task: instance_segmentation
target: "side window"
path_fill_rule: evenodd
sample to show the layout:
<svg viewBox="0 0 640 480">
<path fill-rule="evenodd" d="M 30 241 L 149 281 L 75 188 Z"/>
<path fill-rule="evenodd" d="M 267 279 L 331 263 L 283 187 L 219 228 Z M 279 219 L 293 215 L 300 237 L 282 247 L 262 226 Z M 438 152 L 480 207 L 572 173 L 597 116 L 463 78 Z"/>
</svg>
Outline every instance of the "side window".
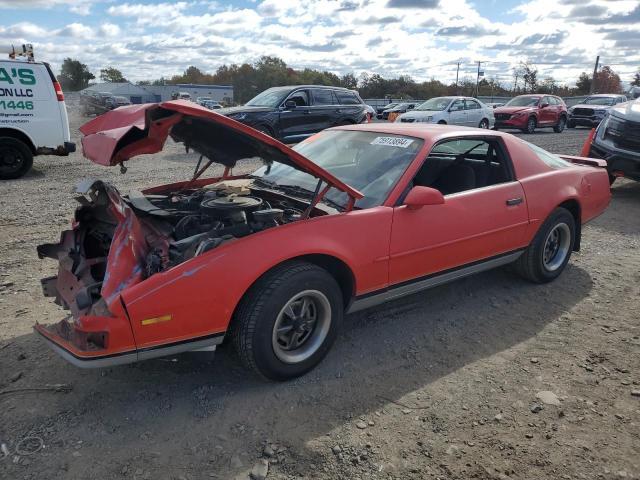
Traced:
<svg viewBox="0 0 640 480">
<path fill-rule="evenodd" d="M 492 185 L 509 182 L 513 179 L 510 161 L 503 146 L 498 140 L 482 138 L 459 139 L 447 140 L 434 146 L 423 165 L 414 178 L 414 185 L 426 186 L 440 190 L 444 196 L 464 191 L 488 187 Z"/>
<path fill-rule="evenodd" d="M 355 94 L 351 92 L 341 91 L 336 91 L 335 93 L 337 96 L 339 103 L 343 105 L 356 105 L 361 103 Z"/>
<path fill-rule="evenodd" d="M 466 109 L 469 110 L 473 110 L 482 108 L 480 106 L 476 101 L 467 99 L 465 101 Z"/>
<path fill-rule="evenodd" d="M 312 89 L 311 91 L 314 105 L 336 105 L 337 101 L 334 96 L 333 91 L 328 89 Z"/>
<path fill-rule="evenodd" d="M 464 100 L 457 100 L 453 102 L 450 109 L 452 111 L 459 111 L 464 110 L 465 106 L 464 105 Z"/>
<path fill-rule="evenodd" d="M 299 90 L 291 94 L 288 98 L 288 100 L 293 100 L 296 102 L 297 106 L 307 106 L 309 105 L 309 101 L 308 97 L 307 92 L 303 90 Z"/>
</svg>

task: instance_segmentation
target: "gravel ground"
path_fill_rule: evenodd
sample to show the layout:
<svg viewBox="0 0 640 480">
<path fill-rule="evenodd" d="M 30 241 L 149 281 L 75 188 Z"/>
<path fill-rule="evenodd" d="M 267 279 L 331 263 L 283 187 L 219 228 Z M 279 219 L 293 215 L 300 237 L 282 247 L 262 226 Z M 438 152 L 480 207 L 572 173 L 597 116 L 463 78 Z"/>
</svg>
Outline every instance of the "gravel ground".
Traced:
<svg viewBox="0 0 640 480">
<path fill-rule="evenodd" d="M 247 478 L 390 479 L 624 479 L 640 477 L 640 254 L 640 184 L 622 180 L 613 187 L 613 201 L 607 212 L 584 228 L 582 251 L 574 255 L 564 274 L 550 285 L 530 285 L 502 269 L 489 272 L 347 317 L 343 333 L 325 361 L 306 377 L 284 384 L 266 383 L 246 374 L 227 345 L 214 358 L 192 354 L 104 370 L 80 370 L 64 362 L 32 335 L 32 323 L 58 321 L 62 310 L 41 295 L 39 279 L 55 272 L 54 262 L 37 260 L 35 245 L 56 239 L 76 206 L 70 189 L 83 177 L 100 177 L 124 191 L 186 178 L 197 159 L 172 145 L 151 164 L 143 159 L 133 160 L 126 175 L 85 162 L 80 155 L 37 158 L 32 172 L 23 179 L 0 183 L 0 460 L 0 479 L 172 479 Z M 588 130 L 577 129 L 558 134 L 541 132 L 526 138 L 555 153 L 577 154 Z M 76 141 L 81 117 L 70 115 Z M 69 386 L 52 390 L 30 390 L 58 384 Z"/>
</svg>

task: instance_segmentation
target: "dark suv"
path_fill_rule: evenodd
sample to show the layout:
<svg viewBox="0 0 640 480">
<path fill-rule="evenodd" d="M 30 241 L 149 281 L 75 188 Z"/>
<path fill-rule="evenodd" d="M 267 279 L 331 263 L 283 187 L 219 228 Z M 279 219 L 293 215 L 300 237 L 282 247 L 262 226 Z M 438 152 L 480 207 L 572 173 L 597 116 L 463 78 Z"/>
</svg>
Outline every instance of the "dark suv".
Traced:
<svg viewBox="0 0 640 480">
<path fill-rule="evenodd" d="M 367 119 L 365 104 L 356 92 L 344 88 L 308 85 L 274 87 L 264 91 L 242 106 L 216 110 L 221 114 L 248 125 L 281 141 L 291 143 L 300 141 L 319 131 L 338 125 L 364 123 Z"/>
</svg>

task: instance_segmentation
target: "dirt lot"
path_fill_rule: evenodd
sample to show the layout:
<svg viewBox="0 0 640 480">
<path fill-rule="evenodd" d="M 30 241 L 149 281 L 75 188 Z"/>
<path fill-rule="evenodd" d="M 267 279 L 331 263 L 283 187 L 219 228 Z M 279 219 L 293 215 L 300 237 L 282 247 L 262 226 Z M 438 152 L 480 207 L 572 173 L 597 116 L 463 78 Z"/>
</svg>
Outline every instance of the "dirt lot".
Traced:
<svg viewBox="0 0 640 480">
<path fill-rule="evenodd" d="M 555 283 L 539 286 L 526 283 L 504 270 L 489 272 L 348 317 L 342 335 L 325 361 L 307 376 L 285 384 L 266 383 L 245 373 L 228 345 L 218 350 L 214 360 L 193 354 L 105 370 L 80 370 L 64 362 L 31 333 L 32 323 L 58 321 L 63 311 L 41 295 L 39 278 L 55 273 L 54 262 L 37 260 L 35 245 L 55 240 L 76 206 L 70 189 L 83 177 L 98 177 L 114 182 L 122 191 L 185 178 L 193 169 L 195 159 L 174 145 L 152 162 L 132 161 L 127 175 L 84 162 L 80 156 L 37 158 L 33 172 L 21 180 L 0 183 L 0 445 L 0 479 L 179 479 L 246 478 L 252 470 L 256 479 L 268 471 L 268 479 L 310 478 L 485 479 L 607 479 L 640 477 L 640 398 L 631 393 L 640 389 L 640 184 L 620 180 L 613 189 L 613 201 L 608 211 L 584 229 L 582 250 Z M 554 152 L 576 154 L 588 131 L 576 130 L 561 134 L 539 133 L 526 138 Z M 12 391 L 67 383 L 71 391 Z M 76 138 L 80 117 L 71 115 Z"/>
</svg>

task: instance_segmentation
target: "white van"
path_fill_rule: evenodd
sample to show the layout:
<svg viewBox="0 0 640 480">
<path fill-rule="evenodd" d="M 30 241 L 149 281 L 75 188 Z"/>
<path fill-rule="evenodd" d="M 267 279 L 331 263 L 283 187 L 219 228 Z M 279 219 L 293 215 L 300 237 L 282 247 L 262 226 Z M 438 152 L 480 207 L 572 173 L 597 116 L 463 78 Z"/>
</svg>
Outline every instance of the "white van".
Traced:
<svg viewBox="0 0 640 480">
<path fill-rule="evenodd" d="M 29 171 L 33 163 L 33 155 L 67 155 L 75 150 L 75 144 L 70 141 L 70 133 L 66 107 L 62 90 L 49 65 L 43 62 L 34 62 L 32 54 L 28 55 L 29 60 L 16 60 L 12 58 L 25 52 L 29 46 L 22 46 L 24 52 L 16 52 L 10 47 L 8 60 L 0 60 L 0 179 L 13 179 L 21 177 Z"/>
</svg>

